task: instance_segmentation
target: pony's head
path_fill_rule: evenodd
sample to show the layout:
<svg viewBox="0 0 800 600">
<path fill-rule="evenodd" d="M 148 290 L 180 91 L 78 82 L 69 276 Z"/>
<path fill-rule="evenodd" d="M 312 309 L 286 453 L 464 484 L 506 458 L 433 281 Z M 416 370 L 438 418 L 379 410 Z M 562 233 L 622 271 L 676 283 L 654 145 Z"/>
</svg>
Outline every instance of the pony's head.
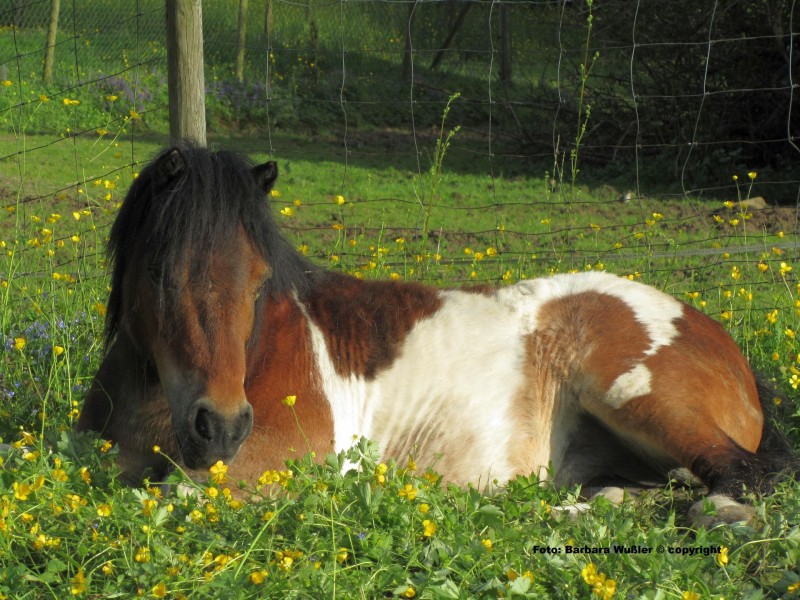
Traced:
<svg viewBox="0 0 800 600">
<path fill-rule="evenodd" d="M 107 317 L 107 342 L 122 330 L 153 366 L 170 409 L 174 433 L 184 462 L 190 468 L 206 468 L 218 460 L 233 459 L 252 429 L 253 413 L 245 394 L 247 346 L 257 322 L 258 298 L 290 283 L 273 279 L 270 264 L 291 251 L 278 234 L 270 215 L 266 198 L 278 174 L 274 161 L 255 166 L 233 152 L 214 152 L 186 145 L 164 151 L 138 175 L 122 205 L 109 237 L 109 253 L 113 262 L 112 286 Z"/>
</svg>

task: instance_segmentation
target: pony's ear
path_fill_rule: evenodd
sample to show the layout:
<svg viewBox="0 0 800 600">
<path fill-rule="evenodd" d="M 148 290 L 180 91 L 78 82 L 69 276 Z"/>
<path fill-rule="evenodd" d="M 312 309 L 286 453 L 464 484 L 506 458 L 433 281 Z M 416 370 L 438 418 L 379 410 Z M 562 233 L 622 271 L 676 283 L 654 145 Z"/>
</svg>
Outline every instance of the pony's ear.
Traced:
<svg viewBox="0 0 800 600">
<path fill-rule="evenodd" d="M 260 189 L 267 193 L 271 191 L 278 175 L 278 169 L 277 164 L 273 161 L 269 161 L 262 165 L 259 165 L 253 168 L 252 172 L 255 180 Z"/>
<path fill-rule="evenodd" d="M 185 170 L 186 166 L 185 160 L 181 152 L 176 146 L 162 154 L 155 166 L 155 172 L 153 177 L 155 186 L 160 188 L 164 186 Z"/>
</svg>

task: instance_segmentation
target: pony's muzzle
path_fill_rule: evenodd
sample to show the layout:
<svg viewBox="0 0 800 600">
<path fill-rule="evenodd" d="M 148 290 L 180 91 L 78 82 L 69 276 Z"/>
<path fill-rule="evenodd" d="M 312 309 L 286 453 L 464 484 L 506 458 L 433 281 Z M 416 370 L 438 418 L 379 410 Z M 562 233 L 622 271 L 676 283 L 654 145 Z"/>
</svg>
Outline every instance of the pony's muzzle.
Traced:
<svg viewBox="0 0 800 600">
<path fill-rule="evenodd" d="M 232 414 L 223 413 L 216 409 L 211 399 L 201 398 L 195 404 L 189 415 L 188 430 L 189 435 L 188 444 L 184 449 L 184 462 L 191 468 L 204 468 L 210 466 L 219 460 L 228 460 L 234 457 L 253 428 L 253 413 L 252 406 L 244 400 L 242 409 Z"/>
</svg>

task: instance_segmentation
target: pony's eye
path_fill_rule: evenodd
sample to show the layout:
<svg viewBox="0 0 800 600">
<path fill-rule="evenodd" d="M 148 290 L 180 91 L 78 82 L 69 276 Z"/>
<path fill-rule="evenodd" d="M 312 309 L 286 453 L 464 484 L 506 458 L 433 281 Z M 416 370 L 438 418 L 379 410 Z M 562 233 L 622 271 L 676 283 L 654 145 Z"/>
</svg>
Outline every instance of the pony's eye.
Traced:
<svg viewBox="0 0 800 600">
<path fill-rule="evenodd" d="M 161 284 L 163 281 L 163 275 L 164 275 L 162 266 L 158 264 L 150 264 L 147 268 L 150 279 L 154 284 Z"/>
</svg>

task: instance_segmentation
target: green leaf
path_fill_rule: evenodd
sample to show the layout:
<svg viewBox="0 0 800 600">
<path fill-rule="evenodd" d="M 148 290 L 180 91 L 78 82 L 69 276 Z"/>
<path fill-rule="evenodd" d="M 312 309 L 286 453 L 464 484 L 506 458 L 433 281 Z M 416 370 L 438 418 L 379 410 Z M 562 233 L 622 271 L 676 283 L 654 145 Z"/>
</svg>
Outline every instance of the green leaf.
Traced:
<svg viewBox="0 0 800 600">
<path fill-rule="evenodd" d="M 46 573 L 59 573 L 64 571 L 68 569 L 68 565 L 62 561 L 56 558 L 48 560 L 46 567 Z"/>
</svg>

